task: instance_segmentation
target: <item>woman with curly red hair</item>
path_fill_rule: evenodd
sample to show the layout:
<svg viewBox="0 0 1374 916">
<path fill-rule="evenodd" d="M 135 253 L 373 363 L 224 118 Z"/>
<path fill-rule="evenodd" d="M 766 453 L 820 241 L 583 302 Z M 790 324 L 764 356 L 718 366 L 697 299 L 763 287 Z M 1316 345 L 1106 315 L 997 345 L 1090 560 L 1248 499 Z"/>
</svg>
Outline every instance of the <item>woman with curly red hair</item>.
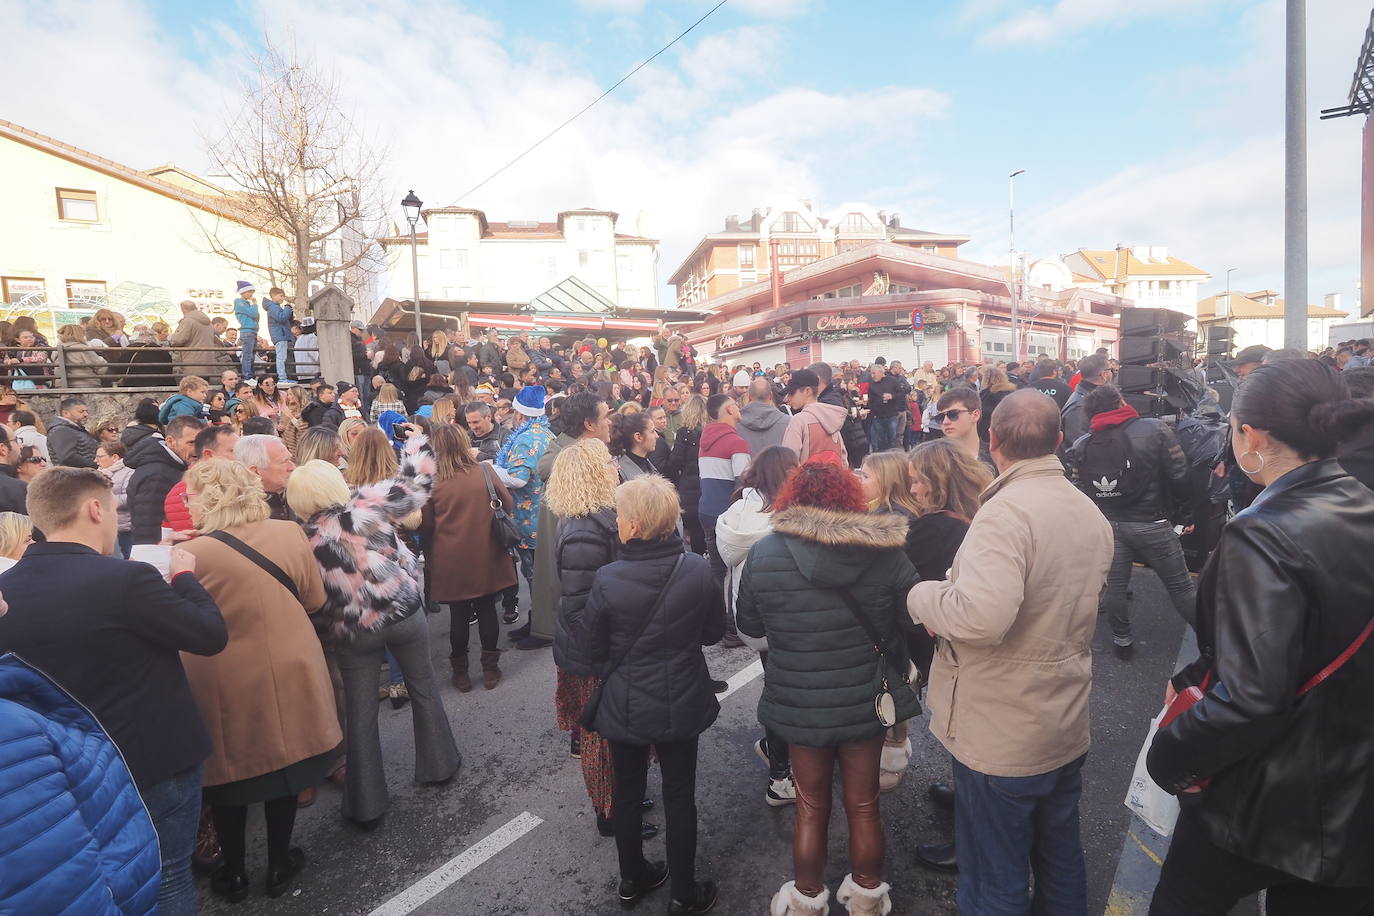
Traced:
<svg viewBox="0 0 1374 916">
<path fill-rule="evenodd" d="M 848 469 L 821 457 L 801 464 L 774 500 L 773 532 L 752 547 L 742 575 L 736 607 L 739 632 L 752 638 L 767 637 L 769 649 L 758 716 L 764 726 L 789 745 L 797 805 L 794 845 L 795 880 L 785 883 L 772 902 L 773 915 L 802 916 L 827 912 L 829 894 L 824 881 L 833 771 L 838 763 L 850 838 L 851 873 L 846 876 L 835 898 L 852 913 L 887 912 L 889 885 L 882 880 L 884 840 L 879 812 L 879 764 L 886 728 L 920 713 L 917 697 L 908 680 L 903 624 L 904 596 L 920 578 L 903 551 L 908 525 L 905 515 L 870 515 L 861 485 Z"/>
</svg>

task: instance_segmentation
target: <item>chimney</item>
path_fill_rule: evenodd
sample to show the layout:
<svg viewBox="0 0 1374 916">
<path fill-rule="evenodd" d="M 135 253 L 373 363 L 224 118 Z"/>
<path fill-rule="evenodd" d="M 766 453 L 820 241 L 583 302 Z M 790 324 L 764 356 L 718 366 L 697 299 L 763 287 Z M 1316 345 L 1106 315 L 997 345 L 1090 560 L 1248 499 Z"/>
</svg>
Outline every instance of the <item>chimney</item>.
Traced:
<svg viewBox="0 0 1374 916">
<path fill-rule="evenodd" d="M 805 209 L 809 211 L 813 211 L 813 204 L 812 200 L 808 199 L 800 199 L 800 203 L 803 207 Z"/>
<path fill-rule="evenodd" d="M 895 212 L 891 214 L 888 226 L 894 229 L 900 228 L 900 215 Z"/>
<path fill-rule="evenodd" d="M 736 232 L 740 231 L 740 227 L 739 220 L 737 215 L 730 215 L 726 217 L 725 224 L 725 231 L 730 232 Z"/>
<path fill-rule="evenodd" d="M 750 220 L 750 228 L 752 232 L 760 232 L 763 215 L 760 209 L 754 207 Z"/>
<path fill-rule="evenodd" d="M 882 210 L 878 210 L 877 214 L 880 225 L 887 225 L 887 216 L 886 211 Z"/>
<path fill-rule="evenodd" d="M 1326 308 L 1341 311 L 1343 311 L 1341 304 L 1342 296 L 1340 293 L 1329 293 L 1324 295 L 1324 304 Z"/>
</svg>

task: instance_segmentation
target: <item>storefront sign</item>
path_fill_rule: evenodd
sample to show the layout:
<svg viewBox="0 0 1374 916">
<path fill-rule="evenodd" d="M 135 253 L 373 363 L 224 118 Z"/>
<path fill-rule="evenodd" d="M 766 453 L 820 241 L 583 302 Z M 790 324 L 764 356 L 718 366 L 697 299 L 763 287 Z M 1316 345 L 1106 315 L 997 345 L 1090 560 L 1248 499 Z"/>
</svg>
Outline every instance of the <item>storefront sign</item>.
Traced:
<svg viewBox="0 0 1374 916">
<path fill-rule="evenodd" d="M 785 339 L 799 335 L 805 331 L 804 322 L 780 322 L 773 325 L 720 336 L 716 342 L 716 351 L 727 350 Z"/>
</svg>

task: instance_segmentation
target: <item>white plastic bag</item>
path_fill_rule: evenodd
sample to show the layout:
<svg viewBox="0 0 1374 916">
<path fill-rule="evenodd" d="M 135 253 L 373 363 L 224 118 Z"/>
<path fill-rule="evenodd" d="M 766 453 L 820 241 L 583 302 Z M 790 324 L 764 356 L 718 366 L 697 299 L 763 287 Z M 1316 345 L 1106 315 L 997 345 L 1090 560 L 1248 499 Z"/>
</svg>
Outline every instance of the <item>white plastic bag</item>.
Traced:
<svg viewBox="0 0 1374 916">
<path fill-rule="evenodd" d="M 1179 804 L 1177 798 L 1158 786 L 1147 771 L 1147 756 L 1155 734 L 1167 709 L 1162 709 L 1151 721 L 1143 744 L 1138 756 L 1124 803 L 1128 808 L 1142 819 L 1152 830 L 1167 838 L 1172 832 L 1179 813 Z"/>
</svg>

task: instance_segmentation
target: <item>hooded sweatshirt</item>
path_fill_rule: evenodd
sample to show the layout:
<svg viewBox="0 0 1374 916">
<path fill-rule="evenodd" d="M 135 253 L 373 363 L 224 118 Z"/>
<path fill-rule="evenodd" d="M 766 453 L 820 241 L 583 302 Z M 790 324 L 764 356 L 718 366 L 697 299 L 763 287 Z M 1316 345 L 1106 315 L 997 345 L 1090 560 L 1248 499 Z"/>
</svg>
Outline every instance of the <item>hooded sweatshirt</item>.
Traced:
<svg viewBox="0 0 1374 916">
<path fill-rule="evenodd" d="M 848 414 L 843 406 L 816 401 L 805 406 L 790 419 L 782 439 L 782 444 L 796 452 L 801 463 L 809 458 L 826 452 L 836 454 L 841 462 L 848 464 L 848 458 L 841 431 Z"/>
<path fill-rule="evenodd" d="M 165 402 L 159 411 L 159 422 L 164 426 L 172 419 L 179 416 L 186 416 L 201 417 L 204 411 L 203 403 L 187 395 L 179 393 L 174 395 Z"/>
<path fill-rule="evenodd" d="M 699 464 L 701 487 L 699 514 L 703 526 L 714 525 L 717 518 L 727 507 L 739 477 L 749 465 L 751 455 L 748 444 L 730 424 L 722 422 L 712 422 L 703 427 L 699 451 Z"/>
<path fill-rule="evenodd" d="M 748 445 L 751 455 L 757 455 L 767 447 L 782 444 L 784 432 L 790 418 L 771 404 L 760 402 L 753 402 L 742 408 L 740 422 L 736 430 Z"/>
</svg>

